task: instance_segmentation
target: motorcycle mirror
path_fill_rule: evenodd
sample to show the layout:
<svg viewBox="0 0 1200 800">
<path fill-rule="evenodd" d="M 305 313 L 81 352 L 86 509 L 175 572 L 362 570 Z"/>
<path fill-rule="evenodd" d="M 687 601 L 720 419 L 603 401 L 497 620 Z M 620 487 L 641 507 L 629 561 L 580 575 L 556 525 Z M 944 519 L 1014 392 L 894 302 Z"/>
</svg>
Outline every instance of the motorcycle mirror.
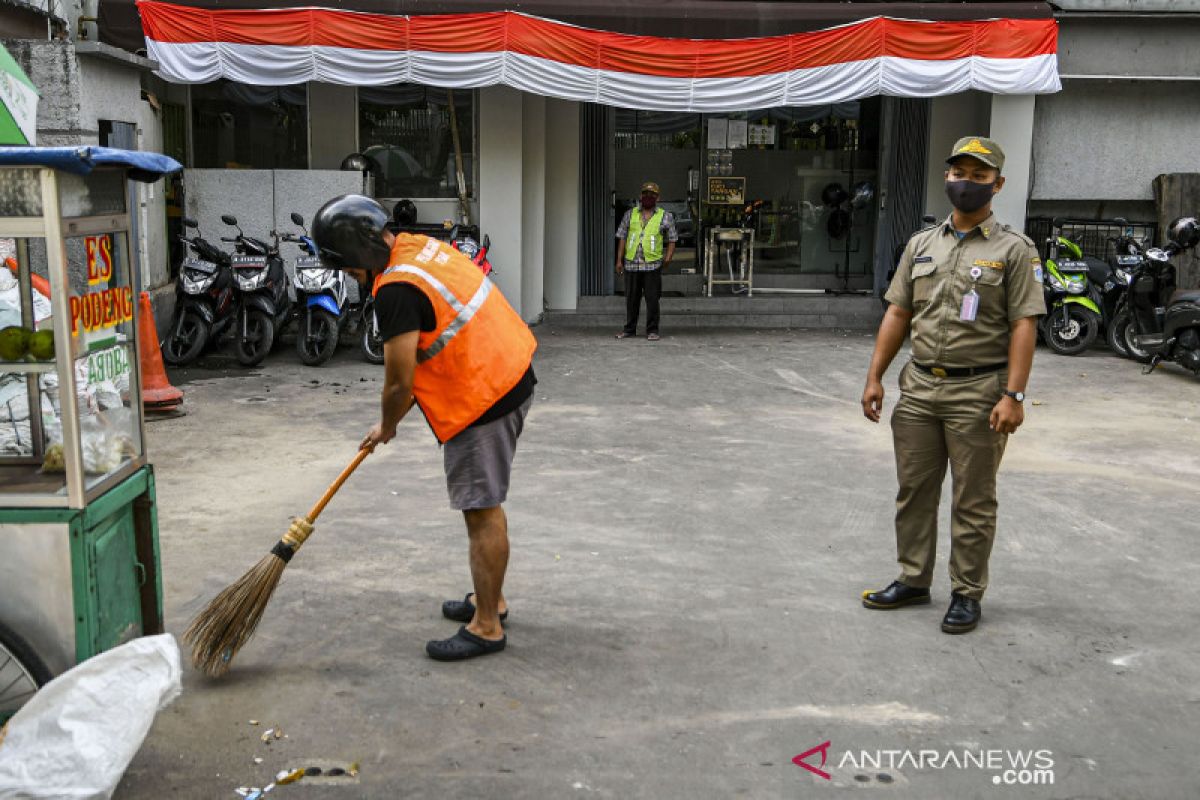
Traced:
<svg viewBox="0 0 1200 800">
<path fill-rule="evenodd" d="M 482 242 L 482 249 L 487 252 L 490 248 L 490 235 L 484 234 Z"/>
<path fill-rule="evenodd" d="M 194 218 L 188 217 L 183 217 L 181 221 L 184 226 L 188 228 L 198 228 L 198 222 Z"/>
<path fill-rule="evenodd" d="M 221 216 L 222 222 L 227 225 L 236 227 L 238 226 L 238 222 L 237 218 L 231 215 L 226 214 Z"/>
<path fill-rule="evenodd" d="M 1118 226 L 1122 228 L 1126 227 L 1128 225 L 1128 221 L 1122 217 L 1115 217 L 1112 221 Z"/>
<path fill-rule="evenodd" d="M 304 220 L 303 216 L 295 212 L 291 212 L 290 217 L 292 223 L 300 227 L 304 227 Z"/>
</svg>

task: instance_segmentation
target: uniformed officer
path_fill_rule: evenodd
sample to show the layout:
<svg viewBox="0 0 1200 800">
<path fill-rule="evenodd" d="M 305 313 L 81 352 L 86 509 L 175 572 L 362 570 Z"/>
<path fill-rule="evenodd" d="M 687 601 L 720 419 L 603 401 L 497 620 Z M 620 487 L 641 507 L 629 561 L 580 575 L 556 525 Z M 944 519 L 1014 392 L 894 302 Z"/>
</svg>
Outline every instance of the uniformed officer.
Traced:
<svg viewBox="0 0 1200 800">
<path fill-rule="evenodd" d="M 891 417 L 899 486 L 895 522 L 900 576 L 885 589 L 863 592 L 863 605 L 874 610 L 929 603 L 936 549 L 938 508 L 943 480 L 949 463 L 953 486 L 950 560 L 951 604 L 942 622 L 942 631 L 956 635 L 974 630 L 981 616 L 980 602 L 988 583 L 988 564 L 996 528 L 996 477 L 1008 436 L 1024 422 L 1024 392 L 1032 365 L 1038 316 L 1045 312 L 1039 257 L 1032 241 L 1019 231 L 996 220 L 991 210 L 992 199 L 1003 187 L 1004 154 L 998 143 L 983 137 L 965 137 L 956 143 L 947 162 L 945 189 L 954 209 L 945 222 L 911 237 L 885 298 L 891 303 L 879 330 L 862 399 L 863 414 L 874 423 L 880 420 L 884 396 L 882 378 L 910 331 L 912 358 L 899 375 L 901 397 Z"/>
</svg>

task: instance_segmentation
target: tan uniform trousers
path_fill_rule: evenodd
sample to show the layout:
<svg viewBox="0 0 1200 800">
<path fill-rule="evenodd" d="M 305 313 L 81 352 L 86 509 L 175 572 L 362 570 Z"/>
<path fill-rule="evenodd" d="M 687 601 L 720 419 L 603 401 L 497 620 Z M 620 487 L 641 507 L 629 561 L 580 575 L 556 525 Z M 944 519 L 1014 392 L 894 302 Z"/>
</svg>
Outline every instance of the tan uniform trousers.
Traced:
<svg viewBox="0 0 1200 800">
<path fill-rule="evenodd" d="M 936 554 L 938 507 L 948 462 L 952 476 L 953 496 L 949 568 L 952 591 L 980 600 L 988 584 L 988 563 L 995 535 L 997 505 L 996 478 L 1008 437 L 989 428 L 989 415 L 1006 388 L 1006 370 L 965 378 L 939 378 L 917 369 L 910 362 L 900 374 L 901 397 L 891 417 L 899 487 L 896 504 L 896 528 L 898 559 L 901 569 L 898 581 L 916 588 L 930 587 Z"/>
</svg>

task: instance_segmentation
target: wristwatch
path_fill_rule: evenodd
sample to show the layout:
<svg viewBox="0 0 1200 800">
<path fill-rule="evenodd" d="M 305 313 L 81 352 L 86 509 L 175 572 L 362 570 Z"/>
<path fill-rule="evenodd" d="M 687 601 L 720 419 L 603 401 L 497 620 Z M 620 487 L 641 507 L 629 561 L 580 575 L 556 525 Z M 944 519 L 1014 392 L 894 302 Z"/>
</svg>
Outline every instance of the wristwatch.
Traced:
<svg viewBox="0 0 1200 800">
<path fill-rule="evenodd" d="M 1019 403 L 1023 403 L 1025 399 L 1025 394 L 1019 391 L 1015 391 L 1005 390 L 1003 394 L 1015 400 Z"/>
</svg>

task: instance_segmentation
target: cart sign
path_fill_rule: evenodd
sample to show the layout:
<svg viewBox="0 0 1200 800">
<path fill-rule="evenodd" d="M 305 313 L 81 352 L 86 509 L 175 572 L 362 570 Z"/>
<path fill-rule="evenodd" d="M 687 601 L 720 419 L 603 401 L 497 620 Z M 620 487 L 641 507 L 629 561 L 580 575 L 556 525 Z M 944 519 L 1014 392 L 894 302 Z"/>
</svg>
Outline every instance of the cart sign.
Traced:
<svg viewBox="0 0 1200 800">
<path fill-rule="evenodd" d="M 85 243 L 88 285 L 92 286 L 108 282 L 113 276 L 112 239 L 109 235 L 105 235 L 85 237 Z"/>
<path fill-rule="evenodd" d="M 746 179 L 742 177 L 708 177 L 708 204 L 742 205 L 745 201 L 745 185 Z"/>
<path fill-rule="evenodd" d="M 116 287 L 80 297 L 70 296 L 71 328 L 72 336 L 77 336 L 80 328 L 89 333 L 97 330 L 113 327 L 133 319 L 134 309 L 133 291 L 131 287 Z"/>
</svg>

